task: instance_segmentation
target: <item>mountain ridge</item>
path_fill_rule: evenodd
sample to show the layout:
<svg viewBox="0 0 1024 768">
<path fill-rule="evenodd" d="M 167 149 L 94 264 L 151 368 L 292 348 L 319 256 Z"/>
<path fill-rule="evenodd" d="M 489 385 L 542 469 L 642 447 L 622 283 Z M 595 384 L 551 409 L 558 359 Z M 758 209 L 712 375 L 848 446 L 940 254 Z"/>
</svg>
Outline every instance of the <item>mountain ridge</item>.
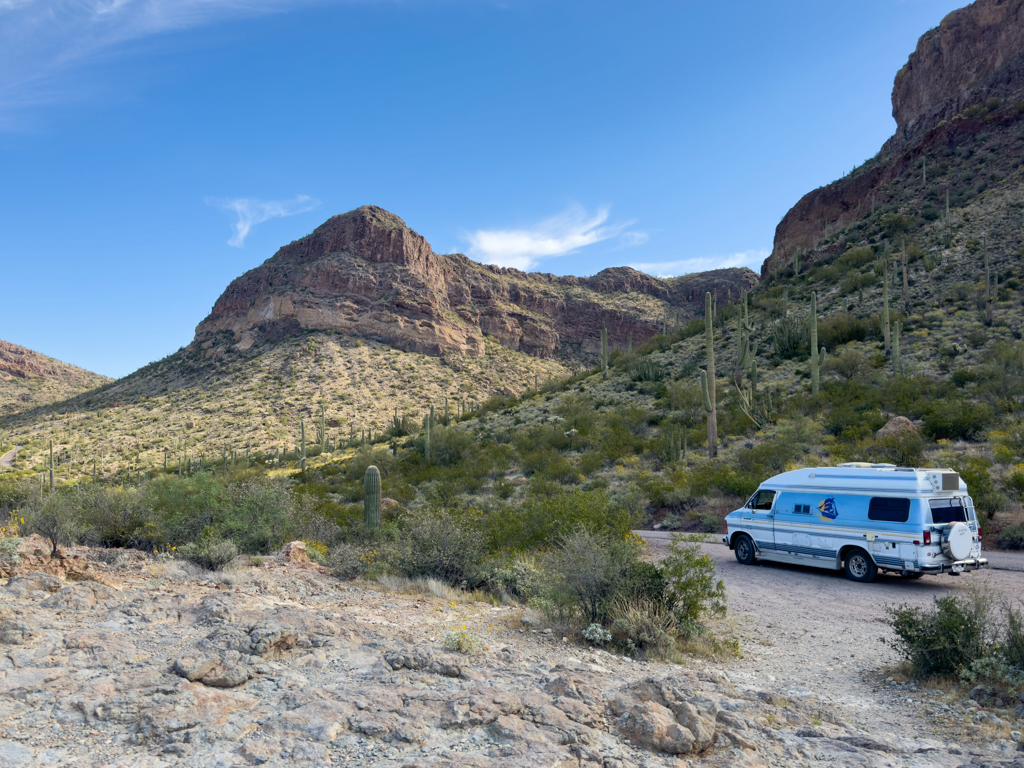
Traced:
<svg viewBox="0 0 1024 768">
<path fill-rule="evenodd" d="M 370 205 L 330 218 L 310 234 L 279 249 L 274 256 L 232 281 L 197 328 L 194 342 L 211 357 L 218 354 L 218 336 L 229 331 L 229 344 L 239 351 L 304 330 L 327 330 L 382 342 L 399 349 L 438 356 L 450 353 L 479 357 L 484 356 L 483 336 L 492 336 L 507 348 L 542 358 L 588 360 L 599 353 L 599 330 L 605 324 L 612 342 L 625 346 L 631 336 L 637 344 L 659 331 L 663 323 L 696 316 L 702 310 L 704 291 L 712 290 L 726 304 L 757 285 L 756 273 L 741 267 L 667 279 L 655 278 L 628 267 L 608 268 L 591 277 L 558 276 L 481 264 L 461 254 L 437 255 L 426 241 L 395 214 Z"/>
</svg>

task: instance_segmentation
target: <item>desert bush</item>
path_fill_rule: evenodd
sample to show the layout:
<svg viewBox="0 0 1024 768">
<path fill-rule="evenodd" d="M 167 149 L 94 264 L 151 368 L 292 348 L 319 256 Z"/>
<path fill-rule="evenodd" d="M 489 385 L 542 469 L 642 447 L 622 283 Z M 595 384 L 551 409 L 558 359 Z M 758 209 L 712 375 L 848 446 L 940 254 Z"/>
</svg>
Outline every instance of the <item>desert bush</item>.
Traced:
<svg viewBox="0 0 1024 768">
<path fill-rule="evenodd" d="M 705 540 L 703 536 L 674 534 L 669 545 L 669 555 L 661 561 L 660 567 L 666 583 L 666 599 L 675 617 L 679 633 L 686 637 L 701 631 L 703 621 L 709 616 L 724 615 L 726 608 L 726 596 L 724 582 L 717 578 L 714 560 L 702 551 L 701 543 Z"/>
<path fill-rule="evenodd" d="M 933 675 L 956 675 L 965 667 L 984 656 L 987 648 L 986 629 L 991 623 L 991 600 L 977 592 L 967 596 L 950 595 L 935 598 L 934 608 L 930 610 L 914 606 L 886 606 L 887 621 L 896 637 L 885 641 L 907 660 L 917 677 L 927 677 Z"/>
<path fill-rule="evenodd" d="M 633 361 L 629 364 L 628 369 L 629 376 L 632 381 L 640 381 L 655 382 L 663 380 L 664 374 L 662 366 L 648 357 L 644 357 Z"/>
<path fill-rule="evenodd" d="M 940 399 L 935 401 L 924 417 L 924 432 L 933 439 L 970 440 L 980 436 L 992 423 L 995 417 L 989 405 L 965 401 Z"/>
<path fill-rule="evenodd" d="M 453 628 L 445 634 L 442 643 L 444 647 L 448 650 L 466 655 L 478 655 L 483 649 L 483 643 L 480 636 L 463 626 L 460 628 Z"/>
<path fill-rule="evenodd" d="M 212 571 L 219 571 L 231 565 L 238 556 L 238 549 L 234 542 L 226 539 L 213 539 L 205 538 L 198 541 L 185 544 L 176 549 L 175 554 L 179 559 L 185 560 L 205 570 Z"/>
<path fill-rule="evenodd" d="M 248 554 L 266 554 L 280 548 L 286 541 L 296 510 L 295 500 L 283 479 L 261 477 L 245 480 L 230 487 L 230 502 L 222 508 L 220 519 L 214 521 L 213 530 L 222 537 L 231 539 L 241 552 Z"/>
<path fill-rule="evenodd" d="M 533 497 L 514 507 L 501 506 L 486 515 L 482 524 L 488 551 L 527 551 L 549 546 L 571 531 L 581 528 L 611 538 L 622 538 L 631 531 L 628 510 L 612 505 L 606 492 L 602 488 L 588 491 L 576 490 L 567 492 L 560 489 L 551 497 Z"/>
<path fill-rule="evenodd" d="M 609 613 L 613 638 L 626 647 L 631 654 L 654 659 L 667 659 L 675 648 L 678 631 L 675 618 L 671 610 L 661 602 L 640 598 L 629 599 L 619 595 L 613 600 Z"/>
<path fill-rule="evenodd" d="M 59 545 L 69 545 L 75 543 L 86 529 L 82 512 L 81 493 L 76 489 L 63 489 L 30 497 L 22 507 L 20 511 L 25 520 L 23 528 L 24 533 L 38 533 L 50 543 L 52 555 L 57 555 Z"/>
<path fill-rule="evenodd" d="M 561 622 L 588 624 L 607 621 L 610 607 L 624 580 L 629 564 L 637 559 L 634 542 L 623 538 L 614 538 L 594 532 L 582 526 L 572 529 L 560 538 L 557 547 L 545 557 L 545 565 L 553 577 L 547 590 L 545 607 L 551 617 Z"/>
<path fill-rule="evenodd" d="M 1011 403 L 1016 408 L 1024 402 L 1024 341 L 1010 342 L 1001 340 L 994 343 L 992 348 L 987 354 L 983 381 L 985 390 L 998 400 Z"/>
<path fill-rule="evenodd" d="M 805 325 L 793 317 L 784 317 L 772 324 L 770 334 L 772 342 L 773 355 L 782 359 L 791 359 L 804 353 L 809 347 L 809 335 Z"/>
<path fill-rule="evenodd" d="M 836 266 L 845 271 L 852 269 L 857 269 L 872 263 L 877 259 L 873 249 L 867 245 L 861 247 L 852 247 L 842 254 L 836 262 Z"/>
<path fill-rule="evenodd" d="M 865 368 L 865 361 L 864 356 L 855 350 L 847 349 L 840 354 L 827 359 L 822 369 L 826 372 L 834 373 L 845 381 L 849 381 L 862 375 Z"/>
<path fill-rule="evenodd" d="M 465 516 L 458 520 L 452 513 L 444 511 L 422 511 L 414 518 L 404 531 L 406 549 L 400 561 L 400 568 L 408 576 L 420 576 L 435 577 L 454 585 L 475 581 L 481 560 L 485 552 L 483 537 Z"/>
<path fill-rule="evenodd" d="M 1001 549 L 1018 550 L 1024 550 L 1024 525 L 1019 524 L 1015 524 L 1005 527 L 999 534 L 997 539 L 998 545 Z"/>
<path fill-rule="evenodd" d="M 923 459 L 924 442 L 919 432 L 907 430 L 896 434 L 887 435 L 877 439 L 868 449 L 875 459 L 881 462 L 887 462 L 903 467 L 916 467 L 921 466 Z"/>
<path fill-rule="evenodd" d="M 770 476 L 780 473 L 785 470 L 787 463 L 795 457 L 794 444 L 773 440 L 767 440 L 752 448 L 741 450 L 737 455 L 736 461 L 738 469 L 742 472 L 765 479 Z"/>
<path fill-rule="evenodd" d="M 504 564 L 494 567 L 486 578 L 487 587 L 495 594 L 504 595 L 524 601 L 528 601 L 541 593 L 546 582 L 544 574 L 533 556 L 519 555 Z"/>
<path fill-rule="evenodd" d="M 956 455 L 952 456 L 947 455 L 943 458 L 948 458 L 950 467 L 957 471 L 966 484 L 978 514 L 991 519 L 1005 502 L 1005 498 L 998 492 L 990 474 L 991 461 L 984 457 Z"/>
<path fill-rule="evenodd" d="M 853 341 L 863 341 L 870 335 L 873 329 L 870 322 L 848 312 L 841 312 L 819 321 L 818 326 L 818 344 L 829 350 L 833 350 L 844 344 Z"/>
<path fill-rule="evenodd" d="M 462 461 L 467 452 L 474 442 L 472 438 L 465 430 L 437 425 L 431 431 L 431 461 L 441 466 L 450 467 Z"/>
</svg>

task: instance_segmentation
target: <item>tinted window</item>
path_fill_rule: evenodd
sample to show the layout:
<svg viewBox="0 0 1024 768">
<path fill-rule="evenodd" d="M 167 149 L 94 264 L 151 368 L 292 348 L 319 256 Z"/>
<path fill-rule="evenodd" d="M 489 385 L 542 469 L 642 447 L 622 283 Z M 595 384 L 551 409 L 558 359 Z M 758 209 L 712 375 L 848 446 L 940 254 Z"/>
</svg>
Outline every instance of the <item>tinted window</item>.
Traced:
<svg viewBox="0 0 1024 768">
<path fill-rule="evenodd" d="M 767 490 L 759 490 L 754 499 L 754 509 L 761 510 L 770 510 L 775 496 L 775 491 Z"/>
<path fill-rule="evenodd" d="M 968 518 L 966 509 L 963 507 L 960 499 L 955 498 L 953 499 L 933 499 L 928 502 L 931 510 L 933 524 L 941 524 L 957 522 L 967 522 Z"/>
<path fill-rule="evenodd" d="M 888 498 L 872 498 L 869 504 L 868 519 L 874 521 L 905 523 L 909 520 L 910 499 Z"/>
</svg>

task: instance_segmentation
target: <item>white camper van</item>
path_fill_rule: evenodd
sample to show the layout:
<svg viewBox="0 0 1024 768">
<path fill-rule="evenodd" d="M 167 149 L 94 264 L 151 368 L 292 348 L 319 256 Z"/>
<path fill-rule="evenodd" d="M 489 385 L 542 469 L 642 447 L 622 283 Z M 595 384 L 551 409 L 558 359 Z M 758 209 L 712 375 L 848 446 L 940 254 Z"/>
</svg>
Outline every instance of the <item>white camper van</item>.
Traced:
<svg viewBox="0 0 1024 768">
<path fill-rule="evenodd" d="M 914 578 L 927 574 L 956 574 L 985 567 L 989 562 L 981 556 L 981 532 L 966 483 L 951 469 L 915 469 L 886 464 L 851 463 L 832 467 L 798 469 L 765 480 L 744 507 L 726 516 L 727 534 L 723 539 L 743 565 L 762 559 L 845 571 L 848 578 L 865 583 L 874 580 L 879 569 Z"/>
</svg>

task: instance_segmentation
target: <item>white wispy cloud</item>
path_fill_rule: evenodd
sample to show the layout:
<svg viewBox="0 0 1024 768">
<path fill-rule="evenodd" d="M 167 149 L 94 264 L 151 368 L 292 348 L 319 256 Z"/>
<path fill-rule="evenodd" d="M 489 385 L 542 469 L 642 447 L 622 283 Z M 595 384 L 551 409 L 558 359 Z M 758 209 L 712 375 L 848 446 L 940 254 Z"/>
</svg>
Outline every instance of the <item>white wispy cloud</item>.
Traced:
<svg viewBox="0 0 1024 768">
<path fill-rule="evenodd" d="M 263 201 L 249 198 L 225 199 L 207 198 L 206 203 L 235 213 L 238 220 L 232 225 L 235 232 L 227 244 L 236 247 L 242 247 L 253 226 L 273 218 L 286 217 L 306 212 L 312 210 L 320 205 L 320 201 L 305 195 L 299 195 L 291 200 Z"/>
<path fill-rule="evenodd" d="M 720 257 L 697 257 L 673 261 L 638 263 L 629 264 L 632 268 L 659 277 L 669 277 L 716 269 L 746 266 L 759 273 L 762 262 L 770 255 L 770 249 L 757 249 Z"/>
<path fill-rule="evenodd" d="M 13 113 L 25 108 L 76 97 L 78 88 L 64 81 L 67 74 L 93 61 L 110 55 L 132 41 L 230 19 L 291 10 L 297 7 L 330 0 L 0 0 L 0 125 L 11 122 Z"/>
<path fill-rule="evenodd" d="M 624 231 L 634 222 L 608 224 L 610 209 L 602 206 L 592 215 L 580 206 L 573 206 L 563 213 L 542 221 L 530 228 L 503 230 L 479 230 L 463 235 L 470 244 L 468 255 L 484 263 L 516 268 L 525 271 L 529 270 L 541 259 L 563 255 L 595 243 L 619 236 L 630 240 L 629 244 L 636 245 L 646 240 L 645 233 Z"/>
</svg>

